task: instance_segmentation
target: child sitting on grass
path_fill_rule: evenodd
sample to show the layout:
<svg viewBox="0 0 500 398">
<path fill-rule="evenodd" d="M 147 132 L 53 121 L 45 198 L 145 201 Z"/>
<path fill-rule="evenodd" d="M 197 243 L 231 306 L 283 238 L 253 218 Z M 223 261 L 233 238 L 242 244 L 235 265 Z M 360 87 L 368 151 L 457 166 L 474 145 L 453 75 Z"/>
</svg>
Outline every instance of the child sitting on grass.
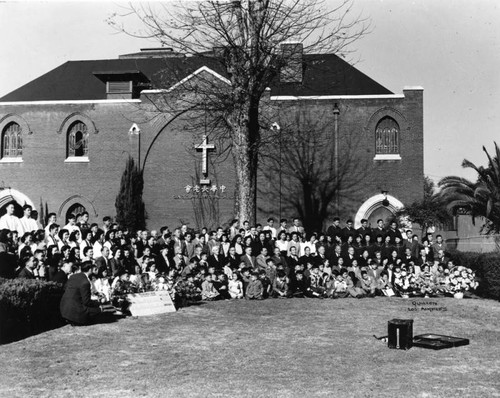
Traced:
<svg viewBox="0 0 500 398">
<path fill-rule="evenodd" d="M 215 289 L 219 292 L 221 300 L 222 299 L 227 300 L 231 299 L 231 297 L 228 290 L 228 283 L 226 274 L 222 273 L 218 273 L 217 275 L 217 279 L 213 281 Z"/>
<path fill-rule="evenodd" d="M 236 272 L 232 274 L 232 277 L 228 284 L 228 291 L 232 299 L 239 299 L 243 298 L 243 285 L 241 281 L 240 281 L 237 273 Z"/>
<path fill-rule="evenodd" d="M 325 297 L 325 289 L 322 285 L 322 279 L 319 273 L 319 269 L 317 265 L 313 265 L 310 271 L 309 281 L 308 296 L 314 298 L 321 298 Z"/>
<path fill-rule="evenodd" d="M 342 275 L 339 271 L 335 269 L 335 270 L 332 271 L 332 276 L 334 279 L 333 286 L 330 295 L 333 298 L 344 298 L 349 297 L 349 293 L 347 290 L 348 286 Z"/>
<path fill-rule="evenodd" d="M 261 282 L 263 286 L 263 298 L 267 298 L 270 296 L 272 289 L 272 284 L 270 280 L 267 276 L 266 272 L 263 268 L 259 271 L 259 279 Z"/>
<path fill-rule="evenodd" d="M 346 282 L 347 286 L 347 291 L 349 294 L 349 296 L 356 298 L 360 298 L 364 297 L 364 293 L 362 289 L 358 287 L 356 287 L 353 281 L 353 277 L 355 279 L 353 272 L 349 273 L 348 272 L 345 268 L 341 270 L 343 280 Z"/>
<path fill-rule="evenodd" d="M 210 301 L 218 299 L 220 295 L 218 291 L 216 290 L 212 281 L 212 274 L 207 274 L 203 283 L 202 284 L 202 290 L 201 294 L 202 296 L 202 300 Z"/>
<path fill-rule="evenodd" d="M 363 291 L 364 295 L 370 297 L 375 297 L 376 289 L 376 282 L 368 275 L 366 271 L 361 271 L 361 277 L 359 280 L 360 287 Z"/>
<path fill-rule="evenodd" d="M 282 270 L 281 270 L 277 272 L 277 275 L 274 281 L 273 286 L 272 297 L 277 298 L 287 298 L 291 296 L 291 292 L 289 290 L 289 281 L 284 271 Z"/>
<path fill-rule="evenodd" d="M 241 282 L 242 280 L 244 294 L 246 294 L 247 288 L 249 284 L 251 281 L 250 269 L 248 268 L 243 268 L 241 272 Z"/>
<path fill-rule="evenodd" d="M 251 274 L 251 279 L 247 287 L 246 292 L 245 298 L 251 300 L 261 300 L 263 299 L 263 295 L 264 289 L 262 283 L 259 279 L 259 275 L 258 272 L 255 272 Z"/>
<path fill-rule="evenodd" d="M 308 286 L 307 280 L 306 279 L 301 271 L 299 271 L 295 273 L 294 279 L 291 284 L 291 292 L 292 296 L 298 298 L 302 298 L 305 296 Z"/>
<path fill-rule="evenodd" d="M 390 297 L 394 296 L 395 294 L 393 290 L 392 284 L 390 281 L 387 271 L 382 271 L 378 280 L 376 290 L 376 294 L 381 296 L 382 295 Z"/>
</svg>

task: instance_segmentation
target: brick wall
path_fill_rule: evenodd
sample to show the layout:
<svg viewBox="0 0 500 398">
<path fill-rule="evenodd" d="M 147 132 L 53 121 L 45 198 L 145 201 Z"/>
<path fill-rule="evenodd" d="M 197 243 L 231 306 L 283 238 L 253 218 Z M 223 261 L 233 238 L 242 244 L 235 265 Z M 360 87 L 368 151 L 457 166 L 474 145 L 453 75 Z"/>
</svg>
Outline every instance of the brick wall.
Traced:
<svg viewBox="0 0 500 398">
<path fill-rule="evenodd" d="M 141 164 L 150 148 L 144 170 L 145 185 L 144 198 L 148 215 L 148 228 L 158 228 L 163 225 L 174 227 L 184 221 L 193 227 L 212 226 L 226 223 L 232 218 L 234 205 L 232 199 L 204 200 L 202 207 L 199 200 L 182 197 L 187 195 L 185 186 L 195 186 L 199 175 L 201 154 L 194 149 L 194 144 L 200 144 L 204 131 L 198 130 L 194 135 L 190 128 L 191 121 L 184 116 L 171 121 L 174 115 L 159 116 L 139 103 L 110 102 L 86 104 L 38 104 L 0 105 L 0 119 L 4 124 L 10 120 L 8 115 L 14 114 L 26 121 L 33 134 L 23 134 L 23 163 L 0 163 L 0 181 L 25 194 L 38 206 L 41 200 L 47 202 L 49 211 L 58 212 L 62 218 L 69 207 L 78 201 L 90 212 L 91 222 L 102 222 L 102 217 L 115 215 L 114 205 L 126 159 L 129 154 L 138 159 L 138 136 L 128 132 L 134 122 L 141 128 Z M 353 216 L 363 201 L 383 190 L 407 204 L 423 196 L 423 114 L 421 90 L 404 90 L 404 98 L 376 99 L 309 100 L 305 103 L 290 102 L 284 105 L 288 112 L 296 112 L 300 107 L 326 124 L 325 131 L 330 131 L 333 137 L 333 106 L 336 101 L 340 109 L 339 124 L 340 154 L 348 136 L 356 141 L 356 158 L 366 166 L 366 176 L 356 189 L 341 198 L 341 217 Z M 374 161 L 375 150 L 374 129 L 377 121 L 386 114 L 394 117 L 400 125 L 401 161 Z M 225 197 L 233 197 L 235 182 L 233 161 L 223 142 L 210 135 L 209 140 L 216 144 L 216 155 L 210 155 L 209 177 L 217 187 L 226 186 Z M 66 133 L 69 121 L 80 118 L 90 126 L 89 163 L 66 163 Z M 258 218 L 262 223 L 270 213 L 278 217 L 275 200 L 260 196 L 259 204 L 263 211 L 259 212 Z"/>
</svg>

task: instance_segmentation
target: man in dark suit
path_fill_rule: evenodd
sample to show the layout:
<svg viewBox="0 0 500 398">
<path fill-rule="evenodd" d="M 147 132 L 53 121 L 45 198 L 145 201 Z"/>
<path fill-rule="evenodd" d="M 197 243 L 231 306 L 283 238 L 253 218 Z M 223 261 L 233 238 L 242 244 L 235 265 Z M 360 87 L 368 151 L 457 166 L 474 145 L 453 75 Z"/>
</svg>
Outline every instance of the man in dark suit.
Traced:
<svg viewBox="0 0 500 398">
<path fill-rule="evenodd" d="M 354 239 L 357 234 L 356 230 L 354 228 L 353 223 L 354 222 L 350 219 L 346 221 L 346 225 L 342 230 L 342 238 L 344 242 L 347 242 L 349 237 L 352 237 L 354 241 Z"/>
<path fill-rule="evenodd" d="M 63 265 L 62 265 L 60 270 L 54 275 L 51 281 L 54 282 L 62 284 L 64 286 L 66 285 L 68 278 L 68 276 L 71 271 L 73 264 L 71 261 L 64 261 Z"/>
<path fill-rule="evenodd" d="M 313 255 L 311 255 L 311 251 L 310 247 L 305 247 L 304 250 L 304 256 L 303 254 L 300 258 L 299 256 L 299 262 L 303 264 L 307 264 L 307 262 L 310 262 L 311 264 L 316 263 L 316 261 Z"/>
<path fill-rule="evenodd" d="M 329 259 L 331 267 L 332 266 L 333 268 L 333 266 L 338 264 L 338 259 L 342 257 L 341 250 L 341 246 L 339 245 L 335 245 L 335 248 L 333 253 L 332 254 Z"/>
<path fill-rule="evenodd" d="M 35 279 L 34 271 L 37 267 L 38 261 L 34 256 L 29 256 L 23 260 L 24 264 L 24 266 L 20 271 L 18 275 L 18 278 L 32 279 Z"/>
<path fill-rule="evenodd" d="M 319 246 L 317 249 L 317 254 L 314 258 L 315 262 L 318 266 L 320 265 L 324 265 L 327 260 L 325 247 L 323 246 Z"/>
<path fill-rule="evenodd" d="M 97 258 L 96 257 L 95 264 L 98 268 L 99 269 L 107 269 L 108 271 L 108 275 L 111 275 L 111 268 L 109 258 L 109 254 L 110 252 L 108 247 L 107 246 L 103 246 L 101 250 L 101 256 Z"/>
<path fill-rule="evenodd" d="M 390 242 L 393 246 L 396 242 L 396 238 L 397 236 L 400 240 L 401 241 L 402 239 L 402 235 L 398 228 L 397 227 L 397 223 L 394 221 L 392 221 L 389 228 L 386 232 L 386 236 L 390 236 L 391 241 Z"/>
<path fill-rule="evenodd" d="M 92 272 L 93 266 L 91 262 L 84 262 L 81 266 L 81 272 L 73 275 L 68 279 L 64 293 L 60 305 L 61 316 L 72 324 L 81 325 L 89 324 L 92 317 L 97 315 L 102 312 L 102 311 L 98 303 L 91 300 L 91 286 L 89 276 Z"/>
<path fill-rule="evenodd" d="M 340 226 L 340 218 L 338 217 L 334 217 L 332 225 L 329 226 L 327 230 L 327 235 L 331 236 L 332 237 L 332 241 L 336 241 L 336 237 L 342 237 L 342 229 Z"/>
<path fill-rule="evenodd" d="M 362 219 L 361 222 L 361 227 L 357 229 L 357 233 L 362 236 L 363 236 L 363 240 L 365 236 L 367 234 L 369 234 L 372 239 L 371 233 L 372 235 L 372 231 L 371 229 L 368 225 L 368 220 L 366 219 Z"/>
<path fill-rule="evenodd" d="M 209 266 L 213 266 L 217 271 L 221 271 L 224 265 L 224 258 L 220 253 L 220 246 L 213 246 L 211 255 L 209 256 L 207 261 L 208 261 Z"/>
<path fill-rule="evenodd" d="M 354 248 L 353 247 L 349 247 L 347 251 L 347 255 L 345 255 L 344 260 L 344 265 L 347 269 L 347 267 L 351 267 L 352 265 L 353 260 L 356 259 L 355 254 Z"/>
<path fill-rule="evenodd" d="M 238 267 L 240 263 L 240 258 L 239 256 L 236 252 L 235 246 L 231 246 L 229 249 L 227 257 L 225 259 L 225 264 L 229 264 L 230 269 L 231 268 L 238 268 Z"/>
<path fill-rule="evenodd" d="M 378 219 L 377 221 L 377 225 L 372 231 L 372 240 L 376 241 L 377 236 L 379 235 L 384 237 L 386 233 L 386 229 L 384 227 L 384 222 L 382 219 Z"/>
<path fill-rule="evenodd" d="M 407 264 L 407 265 L 411 262 L 416 263 L 417 261 L 417 259 L 412 255 L 411 250 L 410 248 L 406 248 L 405 251 L 404 255 L 401 258 L 403 263 Z"/>
<path fill-rule="evenodd" d="M 256 259 L 252 254 L 252 248 L 250 247 L 246 247 L 245 250 L 245 254 L 241 257 L 240 261 L 241 261 L 245 263 L 245 268 L 250 268 L 251 270 L 255 269 L 257 265 L 256 263 Z"/>
</svg>

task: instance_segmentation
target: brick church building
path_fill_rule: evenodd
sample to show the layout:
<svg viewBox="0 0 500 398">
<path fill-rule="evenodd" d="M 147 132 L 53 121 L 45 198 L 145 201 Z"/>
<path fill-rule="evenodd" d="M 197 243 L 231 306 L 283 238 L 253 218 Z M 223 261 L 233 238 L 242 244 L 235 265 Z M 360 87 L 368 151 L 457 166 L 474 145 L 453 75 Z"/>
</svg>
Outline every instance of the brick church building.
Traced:
<svg viewBox="0 0 500 398">
<path fill-rule="evenodd" d="M 194 228 L 226 225 L 233 217 L 235 174 L 232 156 L 228 156 L 226 147 L 202 130 L 193 133 L 186 118 L 173 113 L 157 113 L 155 104 L 174 94 L 177 84 L 194 79 L 209 78 L 228 84 L 227 75 L 215 55 L 185 56 L 166 49 L 144 49 L 137 53 L 122 55 L 118 59 L 70 61 L 0 98 L 0 213 L 8 201 L 14 199 L 21 205 L 28 203 L 38 210 L 41 206 L 56 214 L 62 224 L 70 213 L 89 212 L 91 222 L 101 222 L 103 216 L 115 216 L 115 200 L 128 155 L 136 159 L 144 173 L 144 200 L 148 216 L 148 229 L 185 223 Z M 263 110 L 280 108 L 286 115 L 301 112 L 319 119 L 323 132 L 338 142 L 338 160 L 345 154 L 343 147 L 347 136 L 351 143 L 350 151 L 366 173 L 357 178 L 356 188 L 350 188 L 350 195 L 340 194 L 332 203 L 330 214 L 354 219 L 357 225 L 363 217 L 372 220 L 390 217 L 397 208 L 423 197 L 423 88 L 405 87 L 401 94 L 394 94 L 334 54 L 303 54 L 299 51 L 290 73 L 280 75 L 266 92 L 262 101 Z M 279 200 L 262 192 L 258 196 L 258 221 L 263 222 L 269 215 L 291 217 L 297 214 L 282 199 L 283 183 L 280 178 L 280 186 L 273 185 L 274 192 L 279 192 Z M 259 185 L 265 186 L 264 173 L 259 173 Z M 280 132 L 286 141 L 287 131 L 283 127 Z"/>
</svg>

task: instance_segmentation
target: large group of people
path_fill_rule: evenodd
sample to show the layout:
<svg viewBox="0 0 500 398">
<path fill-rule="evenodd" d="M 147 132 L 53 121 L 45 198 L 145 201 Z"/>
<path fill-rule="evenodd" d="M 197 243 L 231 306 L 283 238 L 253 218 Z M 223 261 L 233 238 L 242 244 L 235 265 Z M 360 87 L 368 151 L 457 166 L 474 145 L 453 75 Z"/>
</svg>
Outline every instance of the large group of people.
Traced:
<svg viewBox="0 0 500 398">
<path fill-rule="evenodd" d="M 478 285 L 471 270 L 458 266 L 448 257 L 445 243 L 440 235 L 427 234 L 421 238 L 410 230 L 401 231 L 395 220 L 386 226 L 382 219 L 372 228 L 364 218 L 360 226 L 357 230 L 349 218 L 342 227 L 339 217 L 334 218 L 325 231 L 305 232 L 299 219 L 275 221 L 271 216 L 264 225 L 234 221 L 226 228 L 193 230 L 184 225 L 171 229 L 166 226 L 156 230 L 130 231 L 112 222 L 111 217 L 104 217 L 101 225 L 89 223 L 88 213 L 71 216 L 64 226 L 58 225 L 55 213 L 49 214 L 47 226 L 42 230 L 30 216 L 32 210 L 29 205 L 24 206 L 24 218 L 13 217 L 13 205 L 8 205 L 6 214 L 0 218 L 0 277 L 15 277 L 48 280 L 66 285 L 76 274 L 85 273 L 90 286 L 90 297 L 85 300 L 123 305 L 125 294 L 153 290 L 168 290 L 176 303 L 197 300 L 289 298 L 295 297 L 328 298 L 391 296 L 434 296 L 448 294 L 458 291 L 471 291 Z"/>
</svg>

